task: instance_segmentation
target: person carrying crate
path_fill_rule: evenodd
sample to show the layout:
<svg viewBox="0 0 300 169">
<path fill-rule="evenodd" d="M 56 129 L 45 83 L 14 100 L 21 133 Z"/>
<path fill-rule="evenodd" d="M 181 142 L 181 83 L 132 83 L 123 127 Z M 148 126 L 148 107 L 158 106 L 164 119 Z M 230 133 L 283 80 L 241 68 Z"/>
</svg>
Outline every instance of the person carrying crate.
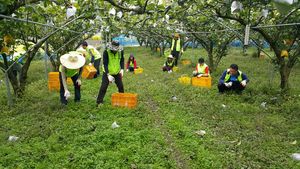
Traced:
<svg viewBox="0 0 300 169">
<path fill-rule="evenodd" d="M 90 62 L 89 65 L 93 65 L 96 68 L 97 72 L 94 76 L 94 78 L 98 78 L 96 77 L 100 76 L 100 68 L 99 70 L 101 59 L 101 54 L 98 52 L 96 48 L 90 45 L 85 41 L 82 44 L 82 48 L 86 51 L 85 54 L 84 54 L 88 62 Z"/>
</svg>

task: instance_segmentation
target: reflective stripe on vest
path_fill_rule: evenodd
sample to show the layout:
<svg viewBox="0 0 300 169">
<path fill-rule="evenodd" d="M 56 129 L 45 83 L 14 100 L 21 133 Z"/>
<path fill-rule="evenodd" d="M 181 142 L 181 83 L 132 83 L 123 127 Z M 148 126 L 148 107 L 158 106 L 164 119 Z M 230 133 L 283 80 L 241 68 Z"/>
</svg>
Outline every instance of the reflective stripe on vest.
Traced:
<svg viewBox="0 0 300 169">
<path fill-rule="evenodd" d="M 228 82 L 229 81 L 231 76 L 229 71 L 228 69 L 224 80 L 226 82 Z M 241 71 L 237 71 L 239 72 L 239 75 L 237 79 L 240 83 L 242 80 L 242 72 Z"/>
<path fill-rule="evenodd" d="M 198 62 L 197 67 L 198 73 L 203 74 L 205 74 L 205 71 L 206 67 L 209 67 L 204 63 L 203 67 L 202 65 L 201 67 L 199 63 Z"/>
<path fill-rule="evenodd" d="M 109 50 L 107 50 L 108 56 L 108 70 L 110 75 L 116 75 L 120 72 L 121 68 L 120 66 L 121 56 L 120 52 L 118 52 L 115 54 L 114 54 Z M 103 71 L 105 72 L 104 65 L 103 67 Z"/>
<path fill-rule="evenodd" d="M 176 51 L 180 51 L 180 39 L 178 39 L 176 45 Z M 175 42 L 175 41 L 173 38 L 172 41 L 171 51 L 173 51 L 174 46 Z"/>
<path fill-rule="evenodd" d="M 79 72 L 78 69 L 69 69 L 65 68 L 65 73 L 66 77 L 72 77 L 78 73 Z M 62 72 L 62 65 L 60 65 L 59 68 L 59 72 Z"/>
</svg>

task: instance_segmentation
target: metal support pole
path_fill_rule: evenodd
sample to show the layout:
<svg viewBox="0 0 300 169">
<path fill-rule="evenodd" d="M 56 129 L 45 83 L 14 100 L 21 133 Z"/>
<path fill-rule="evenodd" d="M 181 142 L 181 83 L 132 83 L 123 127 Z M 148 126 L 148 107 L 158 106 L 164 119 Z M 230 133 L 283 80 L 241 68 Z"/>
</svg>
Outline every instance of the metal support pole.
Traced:
<svg viewBox="0 0 300 169">
<path fill-rule="evenodd" d="M 13 102 L 10 88 L 9 79 L 7 72 L 5 72 L 5 80 L 7 91 L 8 106 L 11 107 L 13 104 Z"/>
<path fill-rule="evenodd" d="M 47 45 L 48 47 L 47 40 L 44 45 L 45 45 L 45 49 L 44 47 L 45 53 L 44 57 L 45 69 L 45 78 L 47 82 L 48 79 L 48 66 L 47 62 L 48 58 L 47 51 L 48 49 Z"/>
</svg>

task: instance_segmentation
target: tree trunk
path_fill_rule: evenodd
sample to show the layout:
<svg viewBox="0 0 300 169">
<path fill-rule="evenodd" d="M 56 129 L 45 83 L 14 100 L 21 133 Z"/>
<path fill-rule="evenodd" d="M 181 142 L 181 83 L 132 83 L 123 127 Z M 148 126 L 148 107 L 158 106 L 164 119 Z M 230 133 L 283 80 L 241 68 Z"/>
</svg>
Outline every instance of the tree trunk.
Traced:
<svg viewBox="0 0 300 169">
<path fill-rule="evenodd" d="M 208 59 L 209 67 L 211 72 L 215 71 L 214 61 L 213 56 L 212 50 L 207 50 L 208 54 Z"/>
<path fill-rule="evenodd" d="M 280 65 L 280 73 L 281 81 L 280 86 L 282 90 L 288 90 L 289 86 L 288 82 L 291 70 L 292 69 L 288 67 L 286 63 L 285 65 L 284 63 Z"/>
</svg>

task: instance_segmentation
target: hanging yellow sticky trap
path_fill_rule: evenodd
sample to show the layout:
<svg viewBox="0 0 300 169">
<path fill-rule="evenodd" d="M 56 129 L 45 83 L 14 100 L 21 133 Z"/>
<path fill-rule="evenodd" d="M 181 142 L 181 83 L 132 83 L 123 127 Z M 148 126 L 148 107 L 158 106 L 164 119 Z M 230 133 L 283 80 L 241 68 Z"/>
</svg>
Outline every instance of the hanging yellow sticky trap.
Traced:
<svg viewBox="0 0 300 169">
<path fill-rule="evenodd" d="M 288 57 L 288 51 L 286 50 L 282 50 L 281 53 L 281 57 Z"/>
</svg>

